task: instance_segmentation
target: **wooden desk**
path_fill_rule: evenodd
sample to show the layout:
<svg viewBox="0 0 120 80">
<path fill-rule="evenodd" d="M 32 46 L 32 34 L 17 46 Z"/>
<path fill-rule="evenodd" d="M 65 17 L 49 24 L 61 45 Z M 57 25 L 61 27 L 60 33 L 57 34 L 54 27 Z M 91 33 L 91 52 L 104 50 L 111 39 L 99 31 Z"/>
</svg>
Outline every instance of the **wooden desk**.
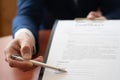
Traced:
<svg viewBox="0 0 120 80">
<path fill-rule="evenodd" d="M 4 50 L 5 46 L 9 43 L 10 40 L 11 42 L 12 38 L 11 36 L 8 36 L 0 38 L 0 80 L 37 80 L 38 78 L 39 73 L 40 69 L 40 67 L 39 67 L 34 70 L 26 72 L 23 72 L 17 69 L 9 67 L 8 63 L 4 60 L 5 58 L 4 54 Z M 49 38 L 50 30 L 46 30 L 44 31 L 40 31 L 39 34 L 40 38 L 39 36 L 40 46 L 40 50 L 39 55 L 45 56 L 44 55 L 47 44 Z"/>
</svg>

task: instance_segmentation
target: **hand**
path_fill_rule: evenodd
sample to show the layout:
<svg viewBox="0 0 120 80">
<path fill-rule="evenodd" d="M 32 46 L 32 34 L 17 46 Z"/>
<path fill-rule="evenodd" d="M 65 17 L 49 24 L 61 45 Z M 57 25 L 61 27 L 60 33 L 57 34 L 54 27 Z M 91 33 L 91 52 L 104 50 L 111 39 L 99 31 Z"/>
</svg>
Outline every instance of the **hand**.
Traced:
<svg viewBox="0 0 120 80">
<path fill-rule="evenodd" d="M 25 59 L 27 60 L 32 58 L 32 55 L 34 43 L 32 39 L 29 34 L 28 34 L 24 32 L 20 34 L 15 37 L 7 46 L 4 51 L 5 55 L 5 60 L 8 62 L 11 67 L 17 68 L 23 71 L 26 71 L 31 70 L 37 67 L 35 66 L 31 63 L 26 61 L 19 61 L 11 59 L 11 55 L 15 54 L 20 55 Z M 41 62 L 43 58 L 40 56 L 38 56 L 38 57 L 33 60 L 36 60 Z"/>
<path fill-rule="evenodd" d="M 87 19 L 93 20 L 98 19 L 102 20 L 106 20 L 106 19 L 102 14 L 100 10 L 96 11 L 92 11 L 87 15 Z"/>
</svg>

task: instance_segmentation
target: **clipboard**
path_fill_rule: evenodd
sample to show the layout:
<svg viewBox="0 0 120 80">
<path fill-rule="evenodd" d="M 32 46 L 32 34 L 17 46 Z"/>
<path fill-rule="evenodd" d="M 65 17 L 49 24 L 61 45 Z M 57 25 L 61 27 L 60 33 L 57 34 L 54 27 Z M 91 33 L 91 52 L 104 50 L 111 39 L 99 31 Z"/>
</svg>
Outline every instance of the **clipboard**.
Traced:
<svg viewBox="0 0 120 80">
<path fill-rule="evenodd" d="M 97 44 L 97 47 L 96 44 L 92 45 L 93 47 L 89 47 L 89 48 L 84 46 L 84 45 L 82 49 L 84 49 L 84 48 L 88 48 L 89 51 L 89 48 L 91 49 L 94 49 L 94 45 L 96 46 L 95 48 L 96 50 L 100 50 L 98 51 L 99 54 L 99 51 L 101 51 L 102 52 L 101 50 L 105 51 L 108 55 L 107 57 L 105 53 L 105 57 L 104 54 L 103 55 L 101 54 L 100 57 L 96 55 L 95 57 L 93 53 L 92 56 L 87 56 L 88 57 L 88 60 L 85 61 L 85 62 L 88 61 L 89 64 L 91 63 L 91 64 L 94 64 L 95 63 L 95 65 L 93 69 L 93 65 L 92 66 L 90 65 L 90 68 L 88 68 L 88 70 L 90 70 L 90 71 L 93 70 L 94 73 L 94 70 L 96 70 L 97 76 L 98 78 L 95 79 L 96 80 L 96 79 L 103 79 L 103 80 L 114 80 L 115 79 L 115 80 L 119 80 L 119 78 L 118 78 L 119 76 L 116 75 L 118 73 L 119 74 L 119 72 L 116 71 L 120 71 L 118 70 L 119 68 L 118 68 L 120 66 L 120 64 L 118 63 L 120 58 L 119 57 L 120 57 L 120 55 L 119 54 L 112 55 L 111 50 L 110 50 L 110 52 L 106 50 L 109 50 L 109 48 L 111 49 L 111 48 L 114 48 L 112 49 L 113 50 L 113 53 L 114 51 L 118 51 L 119 52 L 119 50 L 118 49 L 116 49 L 117 47 L 119 48 L 120 47 L 119 45 L 117 46 L 116 44 L 117 44 L 117 42 L 115 42 L 115 41 L 118 41 L 119 44 L 119 41 L 117 39 L 120 39 L 119 36 L 120 35 L 120 32 L 119 32 L 120 28 L 118 27 L 118 25 L 120 25 L 119 23 L 120 21 L 115 22 L 115 24 L 113 24 L 114 25 L 114 28 L 111 25 L 109 25 L 109 23 L 113 23 L 114 21 L 108 21 L 107 25 L 108 27 L 104 28 L 105 26 L 103 27 L 103 25 L 100 24 L 100 25 L 97 25 L 101 27 L 93 27 L 96 26 L 96 24 L 95 25 L 91 25 L 91 24 L 85 25 L 83 24 L 81 25 L 81 23 L 77 25 L 81 25 L 82 27 L 81 29 L 84 29 L 84 26 L 87 27 L 87 31 L 90 31 L 91 32 L 91 29 L 89 27 L 92 26 L 93 29 L 95 29 L 96 31 L 99 31 L 98 29 L 99 28 L 100 30 L 102 30 L 103 34 L 102 35 L 104 39 L 101 38 L 101 35 L 99 34 L 99 32 L 97 34 L 99 34 L 100 35 L 100 37 L 98 37 L 93 35 L 91 35 L 91 37 L 88 39 L 88 43 L 89 43 L 89 39 L 92 39 L 92 38 L 94 39 L 94 37 L 96 37 L 95 39 L 97 38 L 96 43 L 97 43 L 97 40 L 99 40 L 99 38 L 100 38 L 100 40 L 103 40 L 103 41 L 100 41 L 100 43 L 102 42 L 104 42 L 104 40 L 108 40 L 106 37 L 108 37 L 109 39 L 113 39 L 113 41 L 112 41 L 113 43 L 111 44 L 110 40 L 109 41 L 105 41 L 105 42 L 107 42 L 107 43 L 105 43 L 105 45 L 104 44 L 101 45 L 101 44 Z M 49 40 L 48 46 L 46 51 L 46 54 L 44 59 L 45 61 L 44 62 L 46 62 L 48 58 L 48 54 L 50 50 L 51 43 L 56 29 L 57 30 L 56 27 L 58 23 L 58 21 L 55 22 L 53 29 L 50 36 L 50 39 Z M 42 80 L 42 78 L 44 73 L 44 69 L 42 69 L 39 76 L 39 79 L 38 80 Z M 106 79 L 103 79 L 103 77 L 105 73 L 108 73 L 108 75 L 112 75 L 108 77 L 107 76 L 105 77 Z M 100 64 L 98 63 L 99 62 L 99 59 L 102 59 L 103 58 L 103 59 L 106 59 L 106 61 L 104 62 L 104 60 L 102 62 L 100 61 Z M 104 33 L 105 31 L 108 31 L 108 33 L 111 35 L 111 31 L 112 31 L 112 36 L 110 36 L 108 34 Z M 85 74 L 84 74 L 84 70 L 82 75 L 86 75 L 87 74 L 88 75 L 88 78 L 89 78 L 89 76 L 91 76 L 91 74 L 90 75 L 88 75 L 88 73 L 85 72 Z M 91 61 L 91 58 L 93 58 L 93 61 L 95 61 L 95 62 L 89 62 L 89 57 Z M 94 57 L 96 58 L 98 58 L 98 62 L 97 61 L 95 61 L 96 59 L 94 60 Z M 98 69 L 102 69 L 104 71 L 99 73 L 99 71 L 102 71 Z M 84 57 L 81 57 L 81 60 L 84 62 L 83 58 L 84 59 Z M 111 78 L 110 77 L 112 76 L 115 77 L 113 79 Z M 118 58 L 117 60 L 114 60 L 114 58 Z M 84 65 L 82 65 L 83 67 L 88 67 Z M 99 64 L 100 65 L 100 67 L 98 66 L 96 64 Z M 110 69 L 106 69 L 109 68 L 107 66 L 109 66 Z M 111 72 L 115 74 L 110 74 Z M 104 23 L 104 21 L 102 21 L 102 23 Z M 107 71 L 111 71 L 109 73 Z M 92 76 L 94 76 L 94 74 L 92 74 Z M 102 78 L 100 78 L 102 74 Z M 85 80 L 89 80 L 89 79 L 85 79 Z M 101 46 L 103 46 L 104 48 L 101 47 Z M 109 55 L 108 52 L 111 54 Z M 95 23 L 98 23 L 98 22 L 95 22 Z M 83 39 L 83 42 L 84 42 L 84 39 Z M 115 42 L 115 45 L 113 43 Z M 109 59 L 111 59 L 109 62 Z M 110 61 L 113 60 L 112 62 Z M 88 38 L 87 36 L 86 38 Z M 94 42 L 92 42 L 93 44 Z M 85 54 L 84 56 L 86 56 Z M 109 65 L 111 65 L 110 67 Z M 91 78 L 90 80 L 92 80 Z M 79 28 L 79 27 L 76 27 Z M 83 50 L 84 53 L 84 50 Z M 117 52 L 114 52 L 117 53 Z M 104 65 L 107 65 L 107 66 Z M 87 70 L 87 69 L 84 69 Z M 115 27 L 115 26 L 117 26 Z M 67 28 L 67 29 L 69 29 Z M 101 31 L 100 32 L 101 33 Z M 83 32 L 83 33 L 85 33 Z M 85 34 L 85 35 L 87 35 Z M 105 36 L 104 35 L 105 34 Z M 85 38 L 83 37 L 83 38 Z M 91 40 L 91 41 L 93 41 Z M 114 40 L 116 40 L 114 41 Z M 109 44 L 110 43 L 110 45 Z M 104 49 L 104 48 L 106 48 Z M 90 51 L 92 51 L 90 50 Z M 91 55 L 89 54 L 89 55 Z M 102 65 L 101 64 L 102 63 Z M 106 64 L 106 63 L 108 63 Z M 96 67 L 98 67 L 96 68 Z M 106 67 L 104 68 L 104 67 Z M 113 68 L 115 68 L 113 69 Z M 114 69 L 116 69 L 114 70 Z M 98 75 L 98 74 L 100 74 Z M 77 80 L 79 80 L 77 79 Z M 101 21 L 100 21 L 101 22 Z M 106 21 L 107 22 L 107 21 Z M 110 26 L 110 27 L 109 27 Z M 110 28 L 110 29 L 109 29 Z M 94 33 L 94 32 L 93 33 Z M 96 33 L 96 32 L 95 32 Z M 115 34 L 114 34 L 115 33 Z M 89 35 L 88 35 L 89 36 Z M 115 35 L 115 36 L 114 36 Z M 87 40 L 86 41 L 87 41 Z M 99 42 L 99 41 L 98 41 Z M 100 47 L 100 48 L 99 48 Z M 119 56 L 119 57 L 118 57 Z M 108 61 L 107 61 L 108 60 Z M 116 63 L 117 63 L 117 64 Z M 88 66 L 89 66 L 89 65 Z M 103 67 L 104 66 L 104 67 Z M 118 67 L 117 66 L 118 66 Z M 95 68 L 95 69 L 94 68 Z M 80 69 L 81 70 L 81 69 Z M 89 72 L 90 73 L 90 72 Z M 104 72 L 104 73 L 103 72 Z M 96 74 L 95 74 L 96 75 Z M 100 76 L 99 75 L 100 75 Z M 83 76 L 84 77 L 84 76 Z M 99 77 L 98 76 L 99 76 Z M 85 77 L 86 78 L 86 77 Z M 93 77 L 94 78 L 94 77 Z M 116 77 L 116 78 L 115 78 Z M 118 78 L 118 79 L 117 78 Z M 70 80 L 70 79 L 69 79 Z M 76 79 L 75 80 L 76 80 Z M 81 79 L 82 80 L 82 79 Z"/>
<path fill-rule="evenodd" d="M 56 20 L 51 31 L 50 36 L 47 47 L 45 53 L 43 64 L 44 63 L 48 62 L 47 61 L 47 60 L 49 53 L 50 48 L 53 36 L 54 36 L 54 34 L 58 21 L 59 20 Z M 38 80 L 42 80 L 42 79 L 44 72 L 45 68 L 41 68 L 39 75 Z"/>
</svg>

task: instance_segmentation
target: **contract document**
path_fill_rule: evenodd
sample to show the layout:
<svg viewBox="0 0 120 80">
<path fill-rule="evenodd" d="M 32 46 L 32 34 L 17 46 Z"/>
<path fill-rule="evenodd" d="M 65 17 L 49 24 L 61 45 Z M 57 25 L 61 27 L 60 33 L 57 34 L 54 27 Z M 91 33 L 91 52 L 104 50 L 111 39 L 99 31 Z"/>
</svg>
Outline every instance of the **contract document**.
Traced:
<svg viewBox="0 0 120 80">
<path fill-rule="evenodd" d="M 50 46 L 49 47 L 48 55 L 46 63 L 50 65 L 62 68 L 66 70 L 68 72 L 62 72 L 46 68 L 43 75 L 42 80 L 120 80 L 120 20 L 103 20 L 105 21 L 99 20 L 92 20 L 94 21 L 88 20 L 82 20 L 78 21 L 72 20 L 58 20 L 58 21 L 54 30 L 54 33 L 50 42 L 51 42 Z"/>
</svg>

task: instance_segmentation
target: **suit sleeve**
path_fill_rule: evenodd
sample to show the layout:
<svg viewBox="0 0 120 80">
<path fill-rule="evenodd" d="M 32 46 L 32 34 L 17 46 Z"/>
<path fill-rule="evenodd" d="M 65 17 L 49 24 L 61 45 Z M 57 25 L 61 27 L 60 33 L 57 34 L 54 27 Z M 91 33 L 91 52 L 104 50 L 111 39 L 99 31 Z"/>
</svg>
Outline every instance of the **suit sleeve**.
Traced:
<svg viewBox="0 0 120 80">
<path fill-rule="evenodd" d="M 120 0 L 103 0 L 102 7 L 103 5 L 102 9 L 103 7 L 103 15 L 108 19 L 120 19 Z"/>
<path fill-rule="evenodd" d="M 43 14 L 43 1 L 41 0 L 17 0 L 17 9 L 18 7 L 16 17 L 14 19 L 12 25 L 12 34 L 14 39 L 15 32 L 22 28 L 25 28 L 31 31 L 35 38 L 36 49 L 38 50 L 38 27 L 40 24 L 43 17 L 42 18 Z"/>
<path fill-rule="evenodd" d="M 106 18 L 109 19 L 120 19 L 120 8 L 118 8 L 114 10 L 105 15 Z"/>
</svg>

